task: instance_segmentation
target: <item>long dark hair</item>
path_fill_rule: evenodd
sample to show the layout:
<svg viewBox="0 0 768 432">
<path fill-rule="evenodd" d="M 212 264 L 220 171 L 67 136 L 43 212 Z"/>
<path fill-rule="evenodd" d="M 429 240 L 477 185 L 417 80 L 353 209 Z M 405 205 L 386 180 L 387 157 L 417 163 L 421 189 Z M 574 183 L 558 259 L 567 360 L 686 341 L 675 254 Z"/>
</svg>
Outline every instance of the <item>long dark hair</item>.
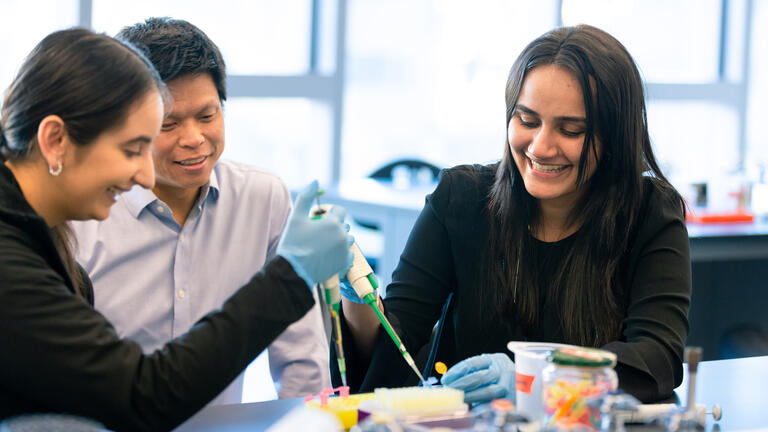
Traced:
<svg viewBox="0 0 768 432">
<path fill-rule="evenodd" d="M 581 345 L 598 346 L 619 338 L 626 300 L 624 283 L 620 277 L 622 260 L 632 235 L 642 203 L 644 177 L 649 176 L 666 188 L 672 189 L 659 168 L 652 151 L 647 125 L 643 83 L 634 61 L 621 43 L 603 31 L 587 25 L 555 29 L 534 40 L 524 49 L 511 68 L 506 87 L 506 125 L 510 122 L 526 76 L 534 68 L 544 65 L 555 65 L 571 73 L 580 84 L 586 113 L 585 144 L 582 149 L 577 182 L 586 191 L 568 218 L 582 225 L 574 236 L 572 246 L 552 279 L 550 294 L 558 305 L 565 341 Z M 489 197 L 490 237 L 487 288 L 502 316 L 512 317 L 522 329 L 531 329 L 538 325 L 541 302 L 531 251 L 534 242 L 529 233 L 540 224 L 538 202 L 526 189 L 507 142 Z M 591 178 L 584 177 L 589 151 L 597 156 L 597 165 Z M 595 140 L 600 140 L 599 153 Z"/>
<path fill-rule="evenodd" d="M 68 135 L 76 145 L 86 146 L 96 139 L 101 133 L 119 125 L 125 120 L 133 104 L 152 90 L 159 91 L 162 97 L 168 101 L 168 92 L 159 76 L 145 56 L 130 45 L 107 36 L 84 29 L 70 29 L 52 33 L 43 39 L 28 56 L 6 94 L 0 114 L 0 150 L 3 160 L 17 161 L 39 157 L 36 134 L 40 123 L 47 115 L 58 115 L 63 121 Z M 52 236 L 78 293 L 82 280 L 74 260 L 72 250 L 74 241 L 67 223 L 51 228 Z"/>
</svg>

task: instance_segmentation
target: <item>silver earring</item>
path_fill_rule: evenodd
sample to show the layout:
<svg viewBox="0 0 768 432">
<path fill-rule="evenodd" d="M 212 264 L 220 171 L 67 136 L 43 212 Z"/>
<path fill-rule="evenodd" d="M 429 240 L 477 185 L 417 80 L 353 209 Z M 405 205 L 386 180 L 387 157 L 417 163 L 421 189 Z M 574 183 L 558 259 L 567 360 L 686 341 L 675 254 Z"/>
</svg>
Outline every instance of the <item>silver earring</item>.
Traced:
<svg viewBox="0 0 768 432">
<path fill-rule="evenodd" d="M 49 166 L 49 173 L 53 176 L 57 176 L 62 172 L 63 166 L 63 165 L 60 160 L 57 162 L 57 166 L 56 169 L 53 168 Z"/>
</svg>

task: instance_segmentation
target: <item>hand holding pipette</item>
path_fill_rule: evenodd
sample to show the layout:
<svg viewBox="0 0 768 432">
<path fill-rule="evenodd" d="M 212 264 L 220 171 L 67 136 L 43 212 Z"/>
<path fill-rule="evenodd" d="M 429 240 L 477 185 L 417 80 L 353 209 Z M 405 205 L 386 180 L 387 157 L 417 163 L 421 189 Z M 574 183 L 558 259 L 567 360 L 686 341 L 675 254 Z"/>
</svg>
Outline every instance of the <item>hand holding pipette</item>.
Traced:
<svg viewBox="0 0 768 432">
<path fill-rule="evenodd" d="M 342 223 L 345 213 L 343 207 L 336 207 L 324 220 L 308 220 L 307 215 L 318 193 L 318 182 L 314 181 L 298 194 L 292 211 L 277 247 L 277 254 L 290 263 L 294 270 L 307 284 L 311 288 L 316 283 L 327 279 L 342 269 L 347 268 L 353 257 L 348 248 L 355 240 L 346 232 Z"/>
<path fill-rule="evenodd" d="M 359 298 L 369 305 L 377 317 L 381 325 L 395 344 L 406 362 L 416 374 L 421 382 L 425 381 L 423 377 L 416 366 L 415 362 L 407 350 L 387 318 L 383 313 L 379 305 L 375 291 L 378 286 L 374 277 L 372 269 L 358 248 L 356 243 L 352 243 L 350 250 L 353 254 L 353 263 L 346 275 L 347 279 Z M 324 205 L 313 208 L 312 215 L 319 215 L 331 211 L 333 206 L 329 205 Z"/>
</svg>

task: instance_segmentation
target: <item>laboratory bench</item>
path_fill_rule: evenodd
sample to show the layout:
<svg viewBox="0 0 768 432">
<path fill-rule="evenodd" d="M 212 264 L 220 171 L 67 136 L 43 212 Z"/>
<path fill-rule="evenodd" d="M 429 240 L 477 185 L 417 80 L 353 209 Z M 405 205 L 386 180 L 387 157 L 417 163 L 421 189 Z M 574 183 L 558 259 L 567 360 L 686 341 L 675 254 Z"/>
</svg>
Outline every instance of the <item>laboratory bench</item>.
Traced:
<svg viewBox="0 0 768 432">
<path fill-rule="evenodd" d="M 762 220 L 750 223 L 737 223 L 705 224 L 691 223 L 687 225 L 691 249 L 691 259 L 692 263 L 707 262 L 757 260 L 768 260 L 768 221 Z"/>
<path fill-rule="evenodd" d="M 722 420 L 716 422 L 708 415 L 706 431 L 715 431 L 764 430 L 768 429 L 768 363 L 768 356 L 727 360 L 706 361 L 699 364 L 695 390 L 697 403 L 703 404 L 709 409 L 716 403 L 722 408 Z M 178 428 L 176 432 L 200 432 L 205 431 L 232 432 L 252 432 L 265 430 L 294 408 L 300 407 L 303 403 L 301 397 L 263 402 L 235 405 L 214 406 L 205 408 Z M 687 383 L 688 375 L 686 370 L 683 382 L 675 391 L 680 401 L 687 401 Z"/>
</svg>

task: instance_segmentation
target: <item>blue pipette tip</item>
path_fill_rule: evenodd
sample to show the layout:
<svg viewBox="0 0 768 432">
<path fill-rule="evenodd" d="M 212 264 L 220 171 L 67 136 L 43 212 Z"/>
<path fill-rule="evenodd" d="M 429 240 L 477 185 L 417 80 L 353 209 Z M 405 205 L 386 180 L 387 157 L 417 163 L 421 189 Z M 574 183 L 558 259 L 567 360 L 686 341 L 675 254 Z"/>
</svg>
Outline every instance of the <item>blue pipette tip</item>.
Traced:
<svg viewBox="0 0 768 432">
<path fill-rule="evenodd" d="M 438 381 L 436 377 L 432 376 L 430 376 L 425 380 L 420 382 L 420 387 L 429 388 L 433 387 Z"/>
</svg>

